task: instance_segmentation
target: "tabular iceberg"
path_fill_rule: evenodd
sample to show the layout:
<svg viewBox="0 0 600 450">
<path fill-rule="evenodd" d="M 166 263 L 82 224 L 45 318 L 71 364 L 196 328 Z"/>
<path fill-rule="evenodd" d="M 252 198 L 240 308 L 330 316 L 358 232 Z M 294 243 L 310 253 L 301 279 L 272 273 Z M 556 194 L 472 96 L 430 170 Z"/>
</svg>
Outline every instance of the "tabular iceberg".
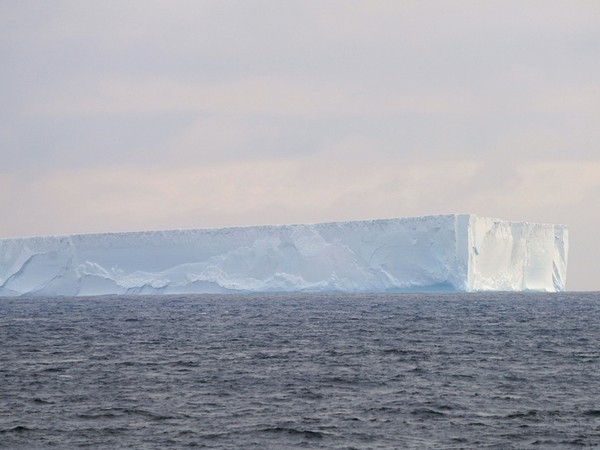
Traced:
<svg viewBox="0 0 600 450">
<path fill-rule="evenodd" d="M 512 222 L 463 214 L 302 225 L 289 225 L 97 234 L 0 239 L 0 296 L 205 293 L 250 292 L 377 292 L 428 290 L 469 291 L 561 291 L 565 288 L 568 246 L 567 227 L 559 225 Z"/>
</svg>

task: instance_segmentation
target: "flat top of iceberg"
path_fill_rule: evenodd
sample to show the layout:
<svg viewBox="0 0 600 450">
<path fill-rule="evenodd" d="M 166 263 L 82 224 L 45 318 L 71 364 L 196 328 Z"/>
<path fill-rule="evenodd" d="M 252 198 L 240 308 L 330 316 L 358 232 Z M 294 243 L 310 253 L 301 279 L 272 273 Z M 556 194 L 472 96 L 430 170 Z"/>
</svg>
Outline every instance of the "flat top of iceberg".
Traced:
<svg viewBox="0 0 600 450">
<path fill-rule="evenodd" d="M 127 235 L 143 233 L 177 233 L 195 231 L 234 230 L 251 228 L 262 229 L 305 226 L 338 226 L 348 224 L 364 224 L 400 221 L 407 222 L 424 220 L 429 221 L 438 218 L 463 217 L 479 217 L 496 222 L 513 223 L 530 223 L 542 226 L 561 226 L 566 227 L 566 225 L 537 222 L 518 221 L 508 220 L 491 217 L 479 216 L 475 214 L 461 213 L 453 213 L 451 214 L 427 215 L 372 219 L 360 219 L 319 222 L 294 223 L 286 224 L 241 225 L 233 226 L 222 226 L 183 228 L 149 229 L 145 230 L 119 231 L 92 232 L 65 234 L 32 235 L 12 237 L 0 237 L 0 241 L 5 240 L 40 238 L 57 238 L 86 236 L 91 237 L 97 236 L 118 235 Z"/>
</svg>

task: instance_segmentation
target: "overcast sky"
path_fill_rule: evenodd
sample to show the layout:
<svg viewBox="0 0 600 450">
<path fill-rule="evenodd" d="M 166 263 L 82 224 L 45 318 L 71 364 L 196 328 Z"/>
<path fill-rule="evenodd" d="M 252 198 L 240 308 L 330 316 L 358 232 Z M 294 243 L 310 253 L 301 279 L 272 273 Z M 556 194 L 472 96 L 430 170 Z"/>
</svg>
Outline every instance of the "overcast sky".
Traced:
<svg viewBox="0 0 600 450">
<path fill-rule="evenodd" d="M 0 0 L 0 237 L 90 232 L 331 221 L 455 213 L 472 213 L 511 220 L 568 224 L 570 229 L 569 290 L 600 290 L 600 4 L 599 0 L 403 1 L 224 1 L 60 1 Z"/>
</svg>

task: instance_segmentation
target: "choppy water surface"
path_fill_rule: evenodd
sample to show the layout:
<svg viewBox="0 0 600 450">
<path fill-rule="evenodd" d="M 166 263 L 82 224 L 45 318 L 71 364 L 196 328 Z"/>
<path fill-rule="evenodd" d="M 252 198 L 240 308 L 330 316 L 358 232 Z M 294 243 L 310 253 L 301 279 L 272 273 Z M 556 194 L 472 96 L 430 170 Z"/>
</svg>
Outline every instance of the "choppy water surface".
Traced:
<svg viewBox="0 0 600 450">
<path fill-rule="evenodd" d="M 540 294 L 405 294 L 354 296 L 331 295 L 133 297 L 0 299 L 0 448 L 81 448 L 177 448 L 191 446 L 214 448 L 570 448 L 600 446 L 600 293 Z"/>
</svg>

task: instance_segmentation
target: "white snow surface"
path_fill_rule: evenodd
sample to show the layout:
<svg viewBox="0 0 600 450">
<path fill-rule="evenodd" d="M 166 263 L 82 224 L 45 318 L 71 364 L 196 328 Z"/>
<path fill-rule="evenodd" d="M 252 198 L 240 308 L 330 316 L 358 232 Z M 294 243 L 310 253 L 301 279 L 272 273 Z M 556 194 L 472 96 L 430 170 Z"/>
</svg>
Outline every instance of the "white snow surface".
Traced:
<svg viewBox="0 0 600 450">
<path fill-rule="evenodd" d="M 74 296 L 114 294 L 161 294 L 251 292 L 336 292 L 451 291 L 561 291 L 565 289 L 568 246 L 567 227 L 560 225 L 513 222 L 464 214 L 312 224 L 72 235 L 5 239 L 0 240 L 0 296 Z"/>
</svg>

